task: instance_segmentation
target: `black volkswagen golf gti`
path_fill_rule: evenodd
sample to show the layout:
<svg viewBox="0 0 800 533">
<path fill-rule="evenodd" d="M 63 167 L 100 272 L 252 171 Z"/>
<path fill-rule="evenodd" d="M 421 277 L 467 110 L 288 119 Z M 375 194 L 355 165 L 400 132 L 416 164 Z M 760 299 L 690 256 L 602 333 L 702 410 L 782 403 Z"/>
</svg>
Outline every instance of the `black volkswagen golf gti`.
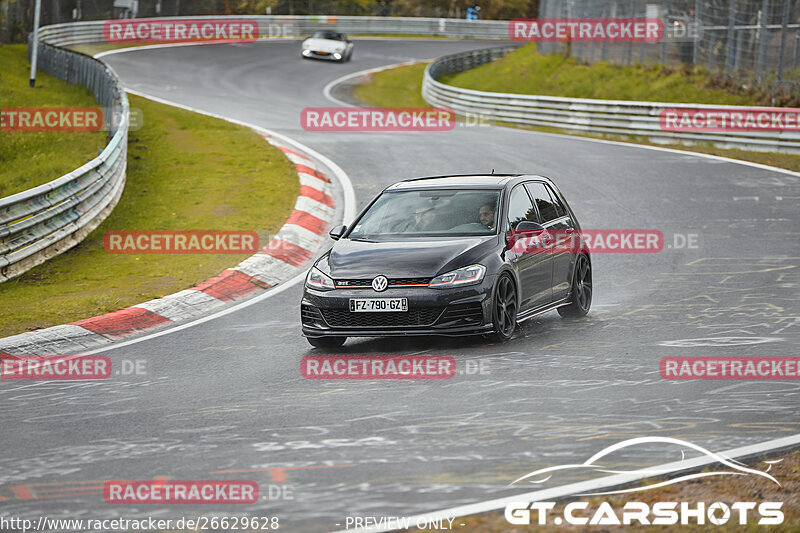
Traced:
<svg viewBox="0 0 800 533">
<path fill-rule="evenodd" d="M 388 187 L 361 212 L 351 227 L 337 226 L 329 234 L 337 243 L 315 263 L 307 275 L 301 305 L 302 332 L 314 347 L 337 348 L 350 336 L 459 335 L 494 333 L 501 341 L 511 338 L 517 323 L 555 308 L 564 317 L 583 317 L 589 310 L 592 297 L 591 257 L 580 240 L 567 246 L 547 246 L 559 236 L 580 235 L 580 226 L 567 201 L 549 178 L 532 175 L 493 175 L 434 176 L 403 181 Z"/>
</svg>

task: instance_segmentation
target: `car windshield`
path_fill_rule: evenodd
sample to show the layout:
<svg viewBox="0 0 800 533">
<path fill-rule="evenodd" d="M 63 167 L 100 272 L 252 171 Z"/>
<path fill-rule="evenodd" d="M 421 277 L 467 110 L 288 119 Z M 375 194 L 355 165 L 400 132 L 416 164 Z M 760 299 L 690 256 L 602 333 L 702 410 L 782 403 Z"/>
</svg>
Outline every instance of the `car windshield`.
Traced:
<svg viewBox="0 0 800 533">
<path fill-rule="evenodd" d="M 348 237 L 352 239 L 371 239 L 380 237 L 471 236 L 496 234 L 500 190 L 463 190 L 441 189 L 434 190 L 390 191 L 383 194 L 358 221 Z"/>
<path fill-rule="evenodd" d="M 343 34 L 335 32 L 317 32 L 313 34 L 313 38 L 322 39 L 334 40 L 343 41 L 344 39 Z"/>
</svg>

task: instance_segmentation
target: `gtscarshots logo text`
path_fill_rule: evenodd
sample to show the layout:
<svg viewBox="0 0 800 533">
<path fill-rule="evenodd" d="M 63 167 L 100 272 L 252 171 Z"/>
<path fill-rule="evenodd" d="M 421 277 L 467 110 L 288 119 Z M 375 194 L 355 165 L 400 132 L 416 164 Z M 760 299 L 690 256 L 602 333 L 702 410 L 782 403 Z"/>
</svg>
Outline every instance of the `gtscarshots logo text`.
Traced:
<svg viewBox="0 0 800 533">
<path fill-rule="evenodd" d="M 723 502 L 706 503 L 702 502 L 692 505 L 686 502 L 657 502 L 651 505 L 647 503 L 631 501 L 624 504 L 620 514 L 607 502 L 603 502 L 594 509 L 586 502 L 577 501 L 568 503 L 560 515 L 551 517 L 549 512 L 556 506 L 555 502 L 511 502 L 505 508 L 505 519 L 513 525 L 545 524 L 596 525 L 676 525 L 703 524 L 724 525 L 730 522 L 746 525 L 757 514 L 757 525 L 775 525 L 783 523 L 784 515 L 781 509 L 784 502 L 736 502 L 730 505 Z"/>
</svg>

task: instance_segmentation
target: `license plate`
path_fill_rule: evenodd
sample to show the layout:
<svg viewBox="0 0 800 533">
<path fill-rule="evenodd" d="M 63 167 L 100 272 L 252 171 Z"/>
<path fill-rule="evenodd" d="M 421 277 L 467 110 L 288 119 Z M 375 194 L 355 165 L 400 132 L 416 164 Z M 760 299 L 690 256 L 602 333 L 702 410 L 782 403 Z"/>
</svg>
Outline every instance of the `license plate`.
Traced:
<svg viewBox="0 0 800 533">
<path fill-rule="evenodd" d="M 350 312 L 408 312 L 408 307 L 407 298 L 353 298 L 349 300 Z"/>
<path fill-rule="evenodd" d="M 318 54 L 316 55 L 321 55 L 326 56 L 331 54 L 328 52 L 318 51 L 314 53 Z"/>
</svg>

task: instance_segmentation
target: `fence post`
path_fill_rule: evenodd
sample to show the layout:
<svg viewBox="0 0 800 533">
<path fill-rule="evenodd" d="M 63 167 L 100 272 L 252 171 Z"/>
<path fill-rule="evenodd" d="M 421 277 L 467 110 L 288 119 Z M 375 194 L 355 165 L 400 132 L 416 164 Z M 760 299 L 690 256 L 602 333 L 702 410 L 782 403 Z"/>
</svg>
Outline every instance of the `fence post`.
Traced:
<svg viewBox="0 0 800 533">
<path fill-rule="evenodd" d="M 736 14 L 737 0 L 732 0 L 729 13 L 729 21 L 726 40 L 727 58 L 725 68 L 725 75 L 729 77 L 731 70 L 734 66 L 735 56 L 734 58 L 735 50 L 735 46 L 731 46 L 735 38 L 735 33 L 734 26 Z"/>
<path fill-rule="evenodd" d="M 39 28 L 41 5 L 41 0 L 36 0 L 35 4 L 35 8 L 33 32 L 32 54 L 29 84 L 31 88 L 35 88 L 35 84 L 37 65 L 37 60 L 39 40 Z"/>
<path fill-rule="evenodd" d="M 633 42 L 626 43 L 627 51 L 627 55 L 626 64 L 631 66 L 632 60 L 633 46 Z M 635 0 L 630 0 L 630 18 L 635 18 L 635 11 L 636 5 Z"/>
<path fill-rule="evenodd" d="M 668 18 L 670 10 L 670 0 L 664 0 L 662 16 L 662 20 L 665 31 L 667 27 Z M 661 64 L 666 64 L 666 40 L 667 42 L 666 35 L 662 39 L 660 53 L 660 60 Z"/>
<path fill-rule="evenodd" d="M 760 14 L 758 53 L 757 60 L 756 71 L 757 83 L 762 81 L 766 53 L 766 49 L 768 42 L 767 27 L 767 20 L 769 4 L 769 0 L 762 0 L 762 8 Z"/>
<path fill-rule="evenodd" d="M 784 57 L 786 46 L 786 39 L 788 31 L 787 25 L 788 26 L 790 10 L 789 0 L 783 0 L 784 2 L 780 48 L 778 64 L 778 70 L 777 77 L 778 81 L 782 81 L 783 77 L 783 71 Z"/>
<path fill-rule="evenodd" d="M 701 0 L 695 0 L 695 21 L 696 27 L 698 31 L 702 26 L 701 7 L 702 5 Z M 695 67 L 698 63 L 699 57 L 699 37 L 694 39 L 693 46 L 693 64 Z"/>
</svg>

